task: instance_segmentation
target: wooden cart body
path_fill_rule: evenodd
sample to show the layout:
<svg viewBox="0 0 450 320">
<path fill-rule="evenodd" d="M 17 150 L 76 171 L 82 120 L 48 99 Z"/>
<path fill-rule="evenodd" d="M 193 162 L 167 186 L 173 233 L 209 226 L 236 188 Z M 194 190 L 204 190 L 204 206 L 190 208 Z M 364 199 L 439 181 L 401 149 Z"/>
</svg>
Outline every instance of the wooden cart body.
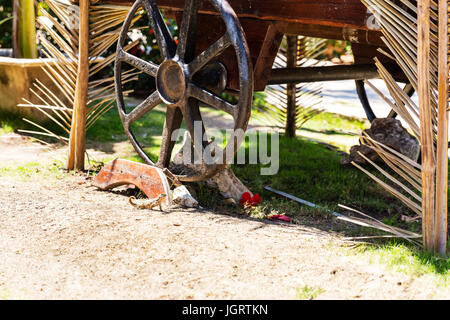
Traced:
<svg viewBox="0 0 450 320">
<path fill-rule="evenodd" d="M 271 73 L 271 69 L 284 34 L 301 35 L 328 39 L 345 40 L 351 42 L 358 56 L 357 63 L 369 63 L 376 54 L 377 47 L 382 47 L 381 31 L 368 28 L 367 22 L 371 14 L 360 0 L 334 0 L 330 1 L 320 0 L 316 1 L 302 0 L 231 0 L 229 3 L 239 18 L 247 39 L 254 70 L 254 91 L 262 91 L 267 84 Z M 197 52 L 200 53 L 217 40 L 225 32 L 223 23 L 217 13 L 206 0 L 202 0 L 200 5 L 198 25 Z M 234 61 L 233 51 L 230 47 L 219 59 L 226 67 L 228 71 L 228 88 L 238 89 L 238 71 Z M 180 25 L 185 0 L 157 0 L 158 7 L 164 11 L 166 15 L 175 18 Z M 110 0 L 106 3 L 125 4 L 130 5 L 133 1 L 126 0 Z"/>
</svg>

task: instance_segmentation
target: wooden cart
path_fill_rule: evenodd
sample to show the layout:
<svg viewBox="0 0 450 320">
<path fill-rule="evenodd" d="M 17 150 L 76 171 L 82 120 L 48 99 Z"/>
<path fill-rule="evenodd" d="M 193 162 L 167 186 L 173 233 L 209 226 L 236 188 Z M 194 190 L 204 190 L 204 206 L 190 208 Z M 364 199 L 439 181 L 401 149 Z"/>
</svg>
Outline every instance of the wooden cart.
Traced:
<svg viewBox="0 0 450 320">
<path fill-rule="evenodd" d="M 173 143 L 170 138 L 173 130 L 178 129 L 183 117 L 193 137 L 194 122 L 202 119 L 196 100 L 232 115 L 235 122 L 234 130 L 245 130 L 249 119 L 253 91 L 263 91 L 267 84 L 278 84 L 355 79 L 361 100 L 370 120 L 375 117 L 366 97 L 362 80 L 379 77 L 373 61 L 375 56 L 385 59 L 376 49 L 382 47 L 387 51 L 381 39 L 381 31 L 367 27 L 371 14 L 359 0 L 310 1 L 274 0 L 242 1 L 206 1 L 162 0 L 158 1 L 140 0 L 135 2 L 122 28 L 115 68 L 117 96 L 125 130 L 137 152 L 148 163 L 154 163 L 135 139 L 131 129 L 130 124 L 162 101 L 167 105 L 166 123 L 160 155 L 157 165 L 165 167 L 169 164 Z M 285 34 L 307 36 L 350 41 L 354 47 L 356 65 L 271 69 L 283 38 Z M 165 61 L 159 65 L 149 61 L 144 61 L 123 50 L 133 17 L 142 7 L 146 11 Z M 130 114 L 126 115 L 121 88 L 122 63 L 129 64 L 156 78 L 157 90 Z M 178 177 L 183 181 L 194 181 L 208 178 L 216 173 L 223 165 L 211 165 L 199 175 Z M 177 46 L 160 12 L 177 20 L 179 30 Z M 233 92 L 239 99 L 236 105 L 231 104 L 220 97 L 222 91 Z M 399 81 L 407 81 L 400 68 L 390 61 L 389 68 Z M 114 3 L 129 4 L 127 0 L 113 0 Z M 239 141 L 230 145 L 236 151 L 239 146 Z"/>
</svg>

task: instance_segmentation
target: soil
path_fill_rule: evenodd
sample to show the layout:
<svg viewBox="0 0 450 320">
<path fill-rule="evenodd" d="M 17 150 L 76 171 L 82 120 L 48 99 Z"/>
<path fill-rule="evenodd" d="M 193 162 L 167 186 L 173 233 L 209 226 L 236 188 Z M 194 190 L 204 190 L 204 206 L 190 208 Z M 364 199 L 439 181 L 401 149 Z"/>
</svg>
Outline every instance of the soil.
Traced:
<svg viewBox="0 0 450 320">
<path fill-rule="evenodd" d="M 116 191 L 100 191 L 90 185 L 90 179 L 85 175 L 64 174 L 55 176 L 38 176 L 25 179 L 0 175 L 0 298 L 13 299 L 295 299 L 306 287 L 320 290 L 317 299 L 414 299 L 449 298 L 449 290 L 437 287 L 425 277 L 413 276 L 391 270 L 382 265 L 370 262 L 361 255 L 352 255 L 352 250 L 339 234 L 313 227 L 314 221 L 304 225 L 279 223 L 206 210 L 175 208 L 165 211 L 139 210 L 131 207 L 124 192 Z M 65 154 L 62 148 L 44 148 L 39 144 L 12 136 L 0 139 L 0 156 L 1 166 L 35 160 L 43 163 Z"/>
</svg>

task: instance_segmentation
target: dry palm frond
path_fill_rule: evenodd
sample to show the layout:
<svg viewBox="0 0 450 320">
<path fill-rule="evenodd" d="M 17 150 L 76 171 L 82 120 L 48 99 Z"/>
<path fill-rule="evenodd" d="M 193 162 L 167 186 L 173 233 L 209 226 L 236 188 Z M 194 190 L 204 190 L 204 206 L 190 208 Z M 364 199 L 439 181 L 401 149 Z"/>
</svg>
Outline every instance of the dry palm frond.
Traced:
<svg viewBox="0 0 450 320">
<path fill-rule="evenodd" d="M 271 85 L 266 87 L 265 94 L 265 103 L 254 104 L 254 108 L 257 112 L 253 115 L 267 125 L 284 128 L 287 120 L 287 85 Z M 299 128 L 310 119 L 323 111 L 320 107 L 322 85 L 315 83 L 303 83 L 295 85 L 296 98 L 296 127 Z M 324 52 L 326 44 L 326 39 L 321 39 L 299 36 L 297 39 L 297 52 L 296 63 L 297 67 L 308 66 L 315 66 L 323 62 L 317 58 Z M 274 68 L 286 68 L 287 64 L 286 39 L 285 37 L 273 65 Z"/>
<path fill-rule="evenodd" d="M 43 69 L 52 81 L 57 90 L 52 91 L 38 80 L 33 84 L 32 93 L 36 104 L 26 100 L 19 107 L 31 107 L 37 109 L 58 125 L 65 133 L 70 134 L 77 76 L 78 62 L 78 50 L 79 46 L 78 33 L 79 10 L 77 5 L 66 0 L 44 0 L 53 14 L 41 8 L 38 22 L 40 29 L 37 37 L 43 48 L 42 52 L 45 57 L 53 59 L 54 63 L 47 63 Z M 114 61 L 116 53 L 108 53 L 116 43 L 119 35 L 121 26 L 127 15 L 130 7 L 113 5 L 92 4 L 89 9 L 89 64 L 88 105 L 86 121 L 86 129 L 90 128 L 98 119 L 114 106 L 115 95 L 113 77 L 97 79 L 93 77 Z M 65 143 L 68 140 L 29 120 L 25 120 L 44 131 L 32 131 L 34 133 L 53 137 Z M 137 79 L 139 72 L 134 68 L 123 73 L 122 80 L 124 84 Z M 128 50 L 137 45 L 137 40 L 127 45 L 124 49 Z M 138 13 L 133 21 L 132 25 L 142 16 Z"/>
<path fill-rule="evenodd" d="M 429 77 L 428 92 L 422 96 L 424 102 L 419 106 L 402 90 L 384 65 L 377 58 L 375 61 L 379 74 L 386 84 L 393 101 L 385 96 L 371 83 L 366 81 L 408 125 L 414 134 L 423 144 L 425 140 L 431 142 L 425 148 L 432 151 L 426 155 L 422 154 L 422 159 L 426 156 L 432 168 L 437 166 L 437 153 L 439 142 L 439 125 L 443 124 L 438 121 L 439 107 L 439 78 L 439 68 L 446 68 L 447 81 L 448 85 L 448 65 L 442 66 L 439 61 L 439 55 L 442 50 L 442 42 L 439 38 L 438 4 L 432 0 L 429 12 L 425 10 L 429 17 L 424 25 L 422 20 L 418 20 L 419 10 L 417 1 L 409 0 L 402 0 L 398 2 L 383 0 L 361 0 L 375 16 L 383 35 L 382 39 L 390 50 L 389 54 L 382 50 L 389 57 L 395 60 L 402 70 L 415 90 L 419 89 L 419 75 Z M 426 192 L 430 194 L 425 198 L 423 187 L 427 185 L 424 177 L 430 174 L 420 165 L 364 134 L 361 140 L 376 152 L 392 170 L 391 174 L 367 159 L 389 182 L 384 182 L 361 167 L 355 164 L 359 168 L 368 174 L 388 191 L 393 194 L 411 209 L 419 216 L 424 216 L 422 202 L 429 201 L 430 196 L 435 197 L 434 186 L 428 185 Z M 419 51 L 419 26 L 429 27 L 429 33 L 425 36 L 429 37 L 429 58 L 424 65 L 417 65 L 421 60 L 423 52 Z M 428 70 L 430 74 L 424 73 L 420 74 L 420 70 Z M 449 55 L 450 51 L 447 46 L 444 51 Z M 446 96 L 447 106 L 448 110 L 448 97 Z M 443 16 L 448 22 L 448 12 L 447 17 Z M 435 173 L 431 173 L 433 180 Z M 448 28 L 447 21 L 444 26 Z"/>
<path fill-rule="evenodd" d="M 364 217 L 365 218 L 361 218 L 351 217 L 349 222 L 359 222 L 367 227 L 374 228 L 386 232 L 390 233 L 392 235 L 386 236 L 387 235 L 382 236 L 362 237 L 357 237 L 347 238 L 347 240 L 355 240 L 373 238 L 378 238 L 393 237 L 402 238 L 421 247 L 421 243 L 415 240 L 421 237 L 421 235 L 407 230 L 392 226 L 386 224 L 376 219 L 369 215 L 362 213 L 362 212 L 352 208 L 339 204 L 338 206 L 342 208 L 356 213 Z"/>
</svg>

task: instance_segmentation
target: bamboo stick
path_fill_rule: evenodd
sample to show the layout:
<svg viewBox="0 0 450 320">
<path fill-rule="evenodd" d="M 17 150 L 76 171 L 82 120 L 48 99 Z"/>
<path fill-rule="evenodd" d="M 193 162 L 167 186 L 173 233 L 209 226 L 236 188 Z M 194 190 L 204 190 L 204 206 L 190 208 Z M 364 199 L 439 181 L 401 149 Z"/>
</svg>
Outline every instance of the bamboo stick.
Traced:
<svg viewBox="0 0 450 320">
<path fill-rule="evenodd" d="M 435 229 L 434 213 L 435 189 L 435 184 L 434 180 L 435 172 L 435 163 L 433 151 L 433 138 L 431 114 L 430 91 L 430 0 L 418 0 L 418 52 L 417 66 L 418 74 L 418 89 L 420 116 L 421 145 L 422 157 L 422 232 L 424 248 L 430 251 L 435 249 L 433 233 Z"/>
<path fill-rule="evenodd" d="M 447 0 L 439 0 L 439 47 L 438 102 L 438 124 L 437 147 L 437 154 L 436 158 L 437 162 L 436 173 L 436 200 L 435 217 L 434 242 L 435 250 L 443 256 L 446 252 L 447 228 L 447 201 L 448 179 L 448 114 L 447 110 L 449 94 L 448 93 L 448 70 L 448 32 L 447 28 L 448 20 L 448 5 Z"/>
<path fill-rule="evenodd" d="M 37 124 L 36 123 L 25 118 L 23 118 L 21 119 L 35 126 L 49 134 L 49 135 L 54 137 L 61 141 L 61 142 L 65 143 L 65 140 L 67 140 L 67 138 L 62 137 L 52 132 L 44 127 Z"/>
<path fill-rule="evenodd" d="M 84 170 L 85 145 L 86 125 L 86 108 L 88 88 L 89 70 L 89 0 L 80 0 L 79 3 L 80 7 L 79 32 L 79 57 L 76 90 L 74 108 L 69 146 L 68 169 Z"/>
</svg>

